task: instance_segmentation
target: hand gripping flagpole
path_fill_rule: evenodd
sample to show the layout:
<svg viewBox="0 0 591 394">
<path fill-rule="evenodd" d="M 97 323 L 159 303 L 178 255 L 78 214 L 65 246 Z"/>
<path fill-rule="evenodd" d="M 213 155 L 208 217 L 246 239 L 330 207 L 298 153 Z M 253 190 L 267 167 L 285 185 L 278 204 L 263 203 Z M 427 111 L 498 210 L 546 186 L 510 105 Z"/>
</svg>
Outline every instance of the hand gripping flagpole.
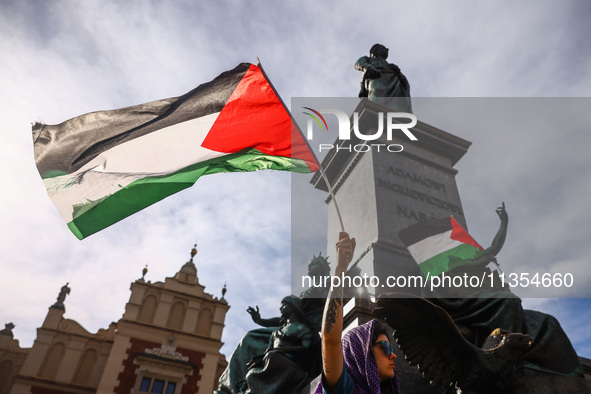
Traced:
<svg viewBox="0 0 591 394">
<path fill-rule="evenodd" d="M 262 66 L 259 58 L 256 57 L 257 61 L 257 65 L 263 74 L 265 78 L 271 87 L 283 106 L 289 114 L 292 122 L 294 124 L 300 135 L 306 144 L 308 149 L 311 153 L 327 186 L 330 195 L 333 201 L 339 221 L 342 232 L 346 232 L 343 223 L 343 222 L 336 198 L 332 187 L 325 172 L 320 163 L 309 143 L 307 139 L 303 134 L 291 113 L 276 90 L 272 83 L 269 79 Z"/>
</svg>

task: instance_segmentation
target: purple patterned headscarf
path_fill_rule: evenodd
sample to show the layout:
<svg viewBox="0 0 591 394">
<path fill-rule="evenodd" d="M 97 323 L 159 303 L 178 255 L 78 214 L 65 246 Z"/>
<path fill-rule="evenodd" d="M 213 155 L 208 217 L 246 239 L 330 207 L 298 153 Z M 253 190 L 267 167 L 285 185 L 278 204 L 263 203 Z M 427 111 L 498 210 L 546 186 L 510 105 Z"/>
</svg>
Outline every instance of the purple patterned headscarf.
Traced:
<svg viewBox="0 0 591 394">
<path fill-rule="evenodd" d="M 360 326 L 354 328 L 349 331 L 343 336 L 342 343 L 345 366 L 349 374 L 352 378 L 359 393 L 364 394 L 399 394 L 399 389 L 397 376 L 385 382 L 381 385 L 376 361 L 372 349 L 372 337 L 377 326 L 381 324 L 375 319 Z M 314 394 L 322 394 L 322 385 L 320 382 Z"/>
</svg>

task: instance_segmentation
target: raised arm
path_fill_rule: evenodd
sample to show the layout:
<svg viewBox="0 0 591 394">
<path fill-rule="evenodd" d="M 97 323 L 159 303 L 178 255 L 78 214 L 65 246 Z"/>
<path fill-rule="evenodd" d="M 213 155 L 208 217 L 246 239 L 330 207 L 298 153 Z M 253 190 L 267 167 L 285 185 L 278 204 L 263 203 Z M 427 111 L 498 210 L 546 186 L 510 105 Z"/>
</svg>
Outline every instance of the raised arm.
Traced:
<svg viewBox="0 0 591 394">
<path fill-rule="evenodd" d="M 499 229 L 489 248 L 487 248 L 487 252 L 495 257 L 498 254 L 504 244 L 506 237 L 508 225 L 508 215 L 506 211 L 504 201 L 501 206 L 496 209 L 497 216 L 498 215 L 501 222 Z"/>
<path fill-rule="evenodd" d="M 499 217 L 501 223 L 498 231 L 496 235 L 491 244 L 480 257 L 476 258 L 472 264 L 486 266 L 489 262 L 494 261 L 495 257 L 499 252 L 504 244 L 506 237 L 508 225 L 508 215 L 506 211 L 504 201 L 501 207 L 496 208 L 496 212 Z"/>
<path fill-rule="evenodd" d="M 327 298 L 323 317 L 322 330 L 322 354 L 324 381 L 325 388 L 328 390 L 335 390 L 342 372 L 344 362 L 341 341 L 343 325 L 343 287 L 341 282 L 341 286 L 332 288 Z M 339 235 L 339 240 L 336 245 L 337 251 L 337 264 L 334 275 L 340 278 L 345 273 L 354 253 L 355 245 L 355 239 L 350 239 L 347 233 L 341 232 Z"/>
<path fill-rule="evenodd" d="M 251 316 L 254 322 L 264 327 L 278 327 L 280 324 L 280 317 L 278 317 L 266 319 L 261 318 L 259 308 L 260 307 L 256 306 L 256 309 L 250 306 L 247 309 L 247 311 Z"/>
</svg>

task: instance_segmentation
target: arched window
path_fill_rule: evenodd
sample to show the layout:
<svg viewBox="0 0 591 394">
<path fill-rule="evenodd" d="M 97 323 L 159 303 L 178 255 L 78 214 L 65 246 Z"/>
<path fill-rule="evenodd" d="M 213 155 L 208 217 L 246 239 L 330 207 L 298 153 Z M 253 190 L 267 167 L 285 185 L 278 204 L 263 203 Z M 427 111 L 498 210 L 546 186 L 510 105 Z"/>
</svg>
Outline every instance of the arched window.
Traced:
<svg viewBox="0 0 591 394">
<path fill-rule="evenodd" d="M 196 334 L 198 334 L 206 336 L 210 335 L 213 312 L 209 309 L 206 308 L 201 310 L 197 324 L 196 330 Z"/>
<path fill-rule="evenodd" d="M 175 329 L 181 329 L 184 321 L 185 315 L 185 305 L 182 301 L 178 301 L 173 304 L 172 308 L 171 308 L 168 320 L 167 327 Z"/>
<path fill-rule="evenodd" d="M 97 351 L 94 349 L 87 349 L 82 355 L 78 364 L 78 369 L 74 377 L 73 383 L 80 385 L 87 385 L 88 381 L 97 359 Z"/>
<path fill-rule="evenodd" d="M 39 374 L 40 377 L 48 379 L 53 379 L 61 363 L 61 361 L 65 352 L 65 344 L 57 342 L 53 345 L 48 352 L 44 361 L 44 362 L 41 366 Z"/>
<path fill-rule="evenodd" d="M 138 321 L 148 323 L 153 323 L 154 317 L 156 312 L 158 301 L 155 295 L 149 295 L 144 298 L 138 317 Z"/>
</svg>

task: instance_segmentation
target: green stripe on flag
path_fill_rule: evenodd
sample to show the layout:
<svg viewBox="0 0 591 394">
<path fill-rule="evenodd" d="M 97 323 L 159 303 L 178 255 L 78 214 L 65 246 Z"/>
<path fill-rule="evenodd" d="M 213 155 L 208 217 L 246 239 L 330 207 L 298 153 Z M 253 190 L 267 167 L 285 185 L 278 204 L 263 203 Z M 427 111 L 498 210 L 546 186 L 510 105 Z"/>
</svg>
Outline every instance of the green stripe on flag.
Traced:
<svg viewBox="0 0 591 394">
<path fill-rule="evenodd" d="M 169 196 L 193 185 L 201 176 L 205 175 L 228 172 L 249 172 L 261 170 L 283 170 L 301 173 L 309 173 L 310 169 L 303 160 L 283 157 L 266 155 L 254 149 L 251 149 L 199 163 L 168 175 L 144 178 L 133 182 L 113 194 L 96 201 L 74 207 L 73 220 L 67 225 L 79 240 L 103 229 Z"/>
<path fill-rule="evenodd" d="M 485 252 L 469 244 L 462 244 L 458 246 L 436 255 L 418 265 L 424 275 L 430 277 L 437 276 L 443 273 L 460 266 L 468 264 L 472 260 Z"/>
</svg>

